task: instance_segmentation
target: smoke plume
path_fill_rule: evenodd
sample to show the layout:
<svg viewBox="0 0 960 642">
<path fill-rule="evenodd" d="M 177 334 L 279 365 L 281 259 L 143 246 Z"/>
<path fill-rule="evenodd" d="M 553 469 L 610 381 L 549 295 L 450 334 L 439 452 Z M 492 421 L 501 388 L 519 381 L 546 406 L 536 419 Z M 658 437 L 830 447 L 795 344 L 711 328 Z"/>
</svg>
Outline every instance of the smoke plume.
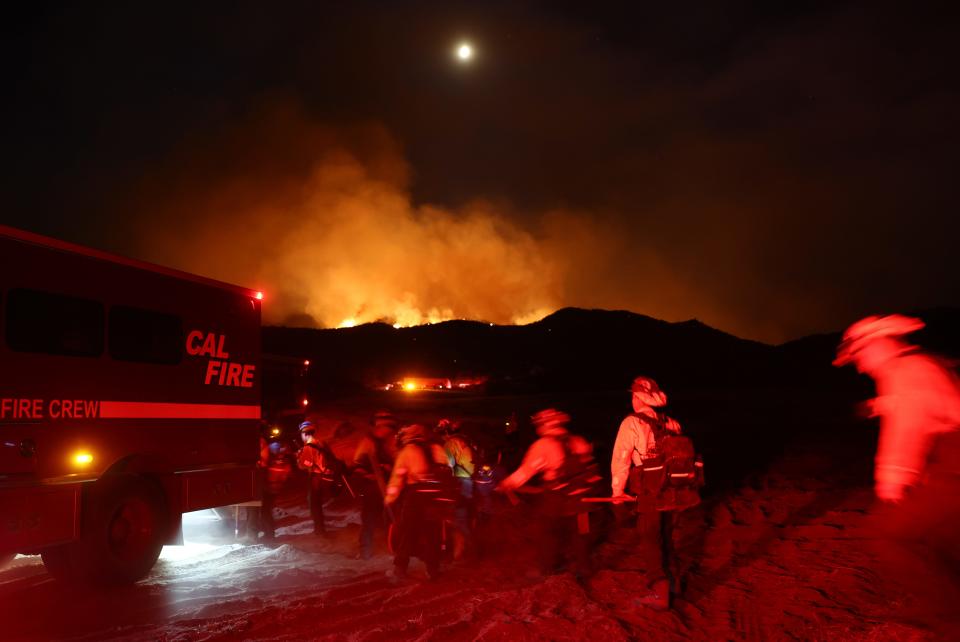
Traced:
<svg viewBox="0 0 960 642">
<path fill-rule="evenodd" d="M 260 110 L 239 126 L 228 127 L 200 146 L 191 140 L 169 169 L 161 171 L 138 193 L 138 202 L 153 202 L 141 232 L 142 254 L 159 262 L 266 291 L 264 313 L 266 323 L 334 327 L 379 321 L 405 326 L 459 318 L 477 319 L 498 323 L 525 323 L 541 318 L 565 303 L 565 282 L 602 268 L 606 231 L 574 213 L 550 212 L 534 218 L 530 225 L 521 225 L 506 205 L 477 201 L 453 209 L 414 203 L 409 191 L 410 172 L 398 144 L 381 125 L 371 124 L 336 131 L 308 121 L 296 106 L 282 101 Z"/>
</svg>

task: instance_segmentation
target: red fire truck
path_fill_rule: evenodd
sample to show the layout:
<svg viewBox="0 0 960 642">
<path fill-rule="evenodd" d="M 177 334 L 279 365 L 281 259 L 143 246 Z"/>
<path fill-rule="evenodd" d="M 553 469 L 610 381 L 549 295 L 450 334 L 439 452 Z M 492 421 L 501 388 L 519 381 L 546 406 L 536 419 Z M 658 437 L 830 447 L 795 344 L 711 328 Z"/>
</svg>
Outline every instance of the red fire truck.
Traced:
<svg viewBox="0 0 960 642">
<path fill-rule="evenodd" d="M 0 226 L 0 556 L 40 553 L 48 571 L 58 578 L 103 583 L 136 582 L 152 568 L 164 544 L 180 543 L 181 513 L 252 500 L 259 447 L 261 294 L 251 290 Z"/>
</svg>

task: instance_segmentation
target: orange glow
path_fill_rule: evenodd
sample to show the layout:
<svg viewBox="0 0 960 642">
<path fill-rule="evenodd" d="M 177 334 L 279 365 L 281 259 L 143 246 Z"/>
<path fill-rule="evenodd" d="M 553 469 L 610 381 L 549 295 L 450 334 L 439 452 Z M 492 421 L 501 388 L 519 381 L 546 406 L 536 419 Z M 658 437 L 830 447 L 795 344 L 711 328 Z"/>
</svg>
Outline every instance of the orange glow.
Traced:
<svg viewBox="0 0 960 642">
<path fill-rule="evenodd" d="M 416 384 L 412 382 L 406 382 L 403 387 L 404 387 L 404 390 L 408 391 L 412 391 L 416 389 Z"/>
<path fill-rule="evenodd" d="M 255 295 L 255 298 L 262 301 L 264 298 L 264 294 L 262 291 L 258 291 Z"/>
<path fill-rule="evenodd" d="M 279 428 L 275 427 L 271 429 L 271 435 L 275 437 L 280 435 L 281 432 Z"/>
<path fill-rule="evenodd" d="M 360 145 L 353 147 L 354 136 L 333 136 L 291 105 L 277 105 L 235 133 L 240 137 L 272 141 L 311 168 L 291 181 L 272 171 L 273 154 L 260 155 L 271 146 L 253 143 L 248 149 L 253 176 L 231 177 L 232 163 L 191 183 L 198 189 L 166 195 L 154 206 L 165 214 L 147 222 L 141 231 L 150 259 L 230 282 L 253 283 L 271 292 L 271 306 L 264 306 L 264 324 L 334 328 L 378 322 L 403 327 L 460 319 L 479 319 L 500 324 L 522 324 L 536 321 L 563 306 L 566 277 L 608 255 L 605 228 L 594 224 L 593 218 L 560 211 L 515 218 L 511 207 L 476 199 L 457 209 L 420 204 L 410 197 L 411 167 L 400 151 L 403 146 L 379 126 L 357 132 Z M 209 165 L 191 155 L 183 166 Z M 165 176 L 156 183 L 176 181 Z"/>
<path fill-rule="evenodd" d="M 84 451 L 80 451 L 75 453 L 73 457 L 73 463 L 77 466 L 86 466 L 92 463 L 93 459 L 93 455 L 91 453 Z"/>
</svg>

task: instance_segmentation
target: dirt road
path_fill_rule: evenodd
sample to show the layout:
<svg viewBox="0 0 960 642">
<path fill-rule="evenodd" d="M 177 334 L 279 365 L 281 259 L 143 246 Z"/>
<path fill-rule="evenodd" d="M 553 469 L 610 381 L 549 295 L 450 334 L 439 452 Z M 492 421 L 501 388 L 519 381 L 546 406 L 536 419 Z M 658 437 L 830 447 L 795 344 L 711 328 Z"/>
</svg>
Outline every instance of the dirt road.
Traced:
<svg viewBox="0 0 960 642">
<path fill-rule="evenodd" d="M 904 595 L 878 571 L 867 517 L 872 495 L 855 474 L 838 471 L 824 455 L 794 455 L 778 460 L 768 471 L 751 476 L 739 489 L 684 515 L 679 528 L 680 559 L 685 572 L 685 592 L 670 612 L 656 612 L 635 603 L 646 584 L 635 557 L 631 530 L 614 530 L 594 551 L 595 574 L 580 583 L 571 574 L 537 577 L 529 560 L 535 542 L 505 538 L 497 552 L 481 563 L 452 565 L 438 582 L 424 582 L 422 567 L 414 564 L 412 581 L 397 586 L 386 577 L 391 560 L 385 551 L 368 561 L 352 560 L 357 517 L 349 507 L 331 514 L 338 533 L 331 541 L 312 537 L 307 513 L 290 498 L 282 508 L 280 535 L 277 546 L 244 545 L 202 535 L 204 516 L 194 516 L 188 530 L 191 547 L 168 549 L 150 577 L 136 587 L 108 594 L 68 591 L 49 580 L 35 558 L 21 558 L 0 575 L 0 589 L 5 639 L 231 640 L 235 639 L 466 640 L 558 639 L 563 640 L 693 639 L 698 640 L 944 640 L 955 631 L 942 621 L 925 620 L 916 598 Z"/>
</svg>

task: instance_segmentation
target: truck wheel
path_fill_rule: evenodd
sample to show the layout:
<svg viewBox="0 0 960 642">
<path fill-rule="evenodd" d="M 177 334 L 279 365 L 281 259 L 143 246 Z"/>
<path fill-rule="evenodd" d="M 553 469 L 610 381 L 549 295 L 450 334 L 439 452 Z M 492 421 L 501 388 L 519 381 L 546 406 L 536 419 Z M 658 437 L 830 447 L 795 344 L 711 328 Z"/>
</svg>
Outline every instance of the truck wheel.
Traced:
<svg viewBox="0 0 960 642">
<path fill-rule="evenodd" d="M 165 522 L 162 491 L 144 479 L 133 475 L 118 475 L 111 478 L 103 478 L 84 498 L 83 532 L 80 539 L 70 551 L 71 560 L 81 579 L 92 583 L 112 585 L 133 583 L 145 576 L 153 567 L 161 551 Z"/>
</svg>

